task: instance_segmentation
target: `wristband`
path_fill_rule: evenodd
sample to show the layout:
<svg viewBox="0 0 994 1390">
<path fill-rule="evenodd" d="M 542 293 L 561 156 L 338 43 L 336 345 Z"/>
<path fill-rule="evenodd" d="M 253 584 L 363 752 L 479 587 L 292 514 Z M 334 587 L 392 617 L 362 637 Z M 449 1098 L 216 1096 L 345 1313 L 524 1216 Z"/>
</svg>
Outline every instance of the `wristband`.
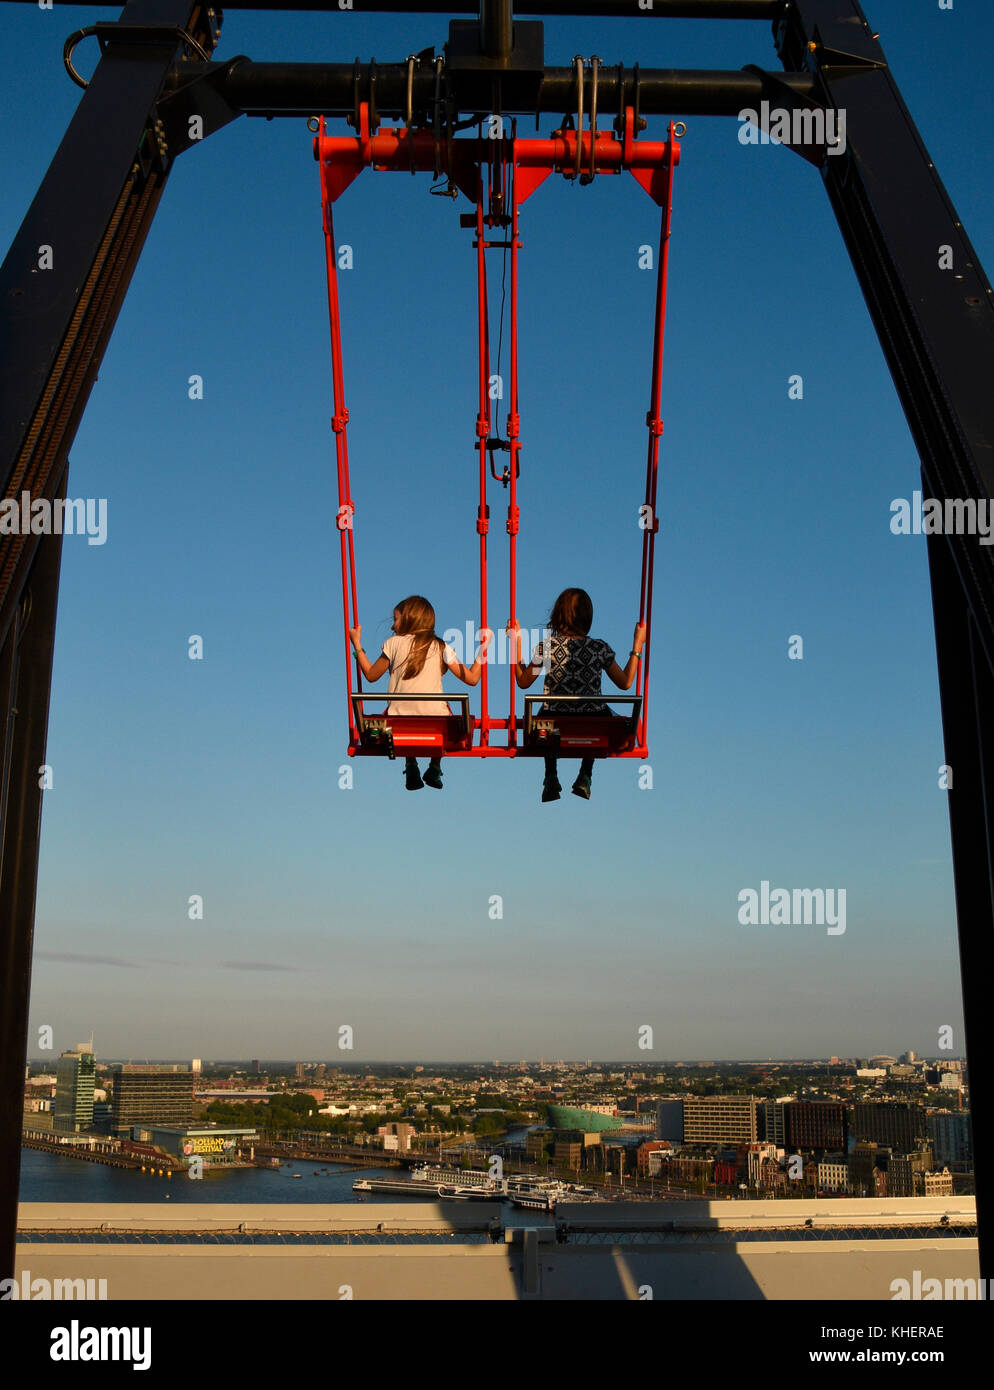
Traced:
<svg viewBox="0 0 994 1390">
<path fill-rule="evenodd" d="M 642 660 L 642 653 L 633 650 L 630 652 L 630 656 L 634 656 L 638 660 Z"/>
</svg>

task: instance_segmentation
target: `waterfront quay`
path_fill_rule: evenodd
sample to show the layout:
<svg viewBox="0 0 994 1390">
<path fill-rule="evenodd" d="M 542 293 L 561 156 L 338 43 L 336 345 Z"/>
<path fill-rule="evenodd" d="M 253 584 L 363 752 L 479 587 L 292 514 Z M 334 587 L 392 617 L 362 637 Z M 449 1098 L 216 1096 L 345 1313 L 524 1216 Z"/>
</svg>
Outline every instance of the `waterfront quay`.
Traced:
<svg viewBox="0 0 994 1390">
<path fill-rule="evenodd" d="M 423 1155 L 399 1155 L 386 1153 L 363 1146 L 345 1145 L 329 1146 L 326 1142 L 310 1144 L 304 1141 L 279 1141 L 257 1142 L 254 1146 L 256 1161 L 277 1158 L 282 1162 L 305 1161 L 320 1161 L 326 1163 L 344 1164 L 350 1167 L 403 1168 L 425 1160 Z"/>
<path fill-rule="evenodd" d="M 124 1169 L 138 1170 L 151 1167 L 164 1173 L 185 1172 L 185 1165 L 163 1155 L 162 1158 L 145 1155 L 123 1153 L 113 1144 L 96 1142 L 86 1145 L 61 1142 L 58 1136 L 36 1131 L 22 1131 L 21 1147 L 52 1153 L 59 1156 Z"/>
</svg>

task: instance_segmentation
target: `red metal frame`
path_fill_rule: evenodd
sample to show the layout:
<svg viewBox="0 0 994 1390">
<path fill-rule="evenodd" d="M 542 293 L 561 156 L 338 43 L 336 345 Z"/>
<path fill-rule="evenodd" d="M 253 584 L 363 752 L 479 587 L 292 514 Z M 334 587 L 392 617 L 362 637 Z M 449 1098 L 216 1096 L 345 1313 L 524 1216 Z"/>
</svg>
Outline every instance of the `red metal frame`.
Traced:
<svg viewBox="0 0 994 1390">
<path fill-rule="evenodd" d="M 351 696 L 363 693 L 358 671 L 353 691 L 349 628 L 358 624 L 354 529 L 355 507 L 350 488 L 340 320 L 332 205 L 363 169 L 415 171 L 440 171 L 475 204 L 479 360 L 479 407 L 475 426 L 479 453 L 480 495 L 475 525 L 480 539 L 480 631 L 487 631 L 488 441 L 491 432 L 489 326 L 485 250 L 505 242 L 487 242 L 486 228 L 508 224 L 511 271 L 507 437 L 509 446 L 507 531 L 509 547 L 509 621 L 516 619 L 516 554 L 520 515 L 517 495 L 520 443 L 517 351 L 519 206 L 555 171 L 571 177 L 579 164 L 599 174 L 618 174 L 626 168 L 661 208 L 654 329 L 645 502 L 650 510 L 643 533 L 639 619 L 646 624 L 647 636 L 635 690 L 643 702 L 630 748 L 619 748 L 618 716 L 585 719 L 582 731 L 573 715 L 559 734 L 563 752 L 578 739 L 593 739 L 594 756 L 647 758 L 646 739 L 655 537 L 658 531 L 657 496 L 659 442 L 663 426 L 659 415 L 673 176 L 681 151 L 672 121 L 667 142 L 638 141 L 633 110 L 626 107 L 623 138 L 604 132 L 561 130 L 546 139 L 485 140 L 470 137 L 437 143 L 432 132 L 399 127 L 370 132 L 368 105 L 361 102 L 358 134 L 353 137 L 329 137 L 322 117 L 313 150 L 320 166 L 335 409 L 332 422 L 336 443 L 350 755 L 383 754 L 383 748 L 361 746 Z M 541 753 L 540 746 L 519 747 L 514 666 L 509 665 L 510 693 L 507 719 L 492 718 L 489 713 L 488 653 L 481 672 L 481 715 L 471 721 L 480 741 L 473 748 L 451 738 L 450 719 L 390 715 L 396 748 L 418 755 L 444 752 L 446 756 L 503 757 Z M 507 730 L 506 745 L 490 744 L 493 730 Z M 503 200 L 496 212 L 495 185 Z M 594 728 L 610 719 L 611 729 Z M 484 165 L 488 173 L 485 199 Z"/>
</svg>

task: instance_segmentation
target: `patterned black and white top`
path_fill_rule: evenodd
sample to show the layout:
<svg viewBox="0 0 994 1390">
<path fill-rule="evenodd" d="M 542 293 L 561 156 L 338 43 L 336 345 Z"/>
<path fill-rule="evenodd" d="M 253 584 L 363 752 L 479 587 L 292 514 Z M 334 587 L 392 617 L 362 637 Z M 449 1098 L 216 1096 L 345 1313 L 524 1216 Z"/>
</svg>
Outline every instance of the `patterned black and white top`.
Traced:
<svg viewBox="0 0 994 1390">
<path fill-rule="evenodd" d="M 577 696 L 601 694 L 601 672 L 609 668 L 615 660 L 615 652 L 605 641 L 587 636 L 567 637 L 554 634 L 549 641 L 549 666 L 544 685 L 544 694 Z M 586 701 L 569 707 L 566 713 L 607 715 L 611 713 L 606 704 L 598 701 Z M 545 641 L 540 641 L 534 648 L 531 664 L 534 668 L 543 666 L 546 660 Z M 562 713 L 562 707 L 542 705 L 541 714 Z"/>
</svg>

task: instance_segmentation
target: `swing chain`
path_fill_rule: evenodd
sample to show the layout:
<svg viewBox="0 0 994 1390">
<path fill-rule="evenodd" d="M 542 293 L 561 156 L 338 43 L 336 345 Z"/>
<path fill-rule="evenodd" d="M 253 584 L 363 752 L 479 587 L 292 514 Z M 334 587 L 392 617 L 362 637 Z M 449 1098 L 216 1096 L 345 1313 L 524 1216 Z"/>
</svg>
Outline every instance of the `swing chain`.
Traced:
<svg viewBox="0 0 994 1390">
<path fill-rule="evenodd" d="M 581 186 L 586 186 L 593 182 L 596 175 L 597 102 L 598 84 L 598 75 L 600 60 L 595 54 L 590 60 L 592 79 L 590 117 L 590 169 L 579 177 Z M 577 136 L 579 143 L 580 137 L 580 131 Z"/>
</svg>

